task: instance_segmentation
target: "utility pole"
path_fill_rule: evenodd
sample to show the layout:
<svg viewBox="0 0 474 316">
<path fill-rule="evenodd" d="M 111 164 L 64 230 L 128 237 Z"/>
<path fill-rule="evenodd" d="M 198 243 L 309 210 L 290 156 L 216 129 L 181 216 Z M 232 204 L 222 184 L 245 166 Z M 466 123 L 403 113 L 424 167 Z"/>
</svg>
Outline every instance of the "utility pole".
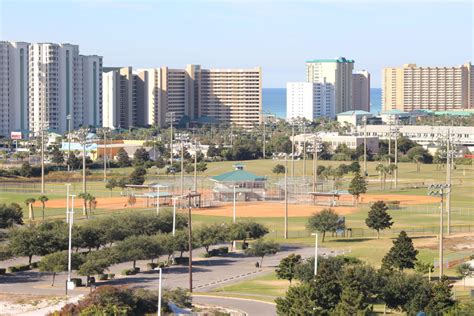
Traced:
<svg viewBox="0 0 474 316">
<path fill-rule="evenodd" d="M 108 181 L 107 180 L 107 154 L 106 156 L 107 150 L 107 133 L 106 128 L 103 128 L 104 140 L 104 150 L 103 154 L 104 172 L 104 182 Z"/>
<path fill-rule="evenodd" d="M 452 148 L 451 138 L 452 134 L 450 129 L 449 128 L 447 133 L 446 152 L 446 162 L 447 160 L 446 168 L 446 182 L 448 186 L 451 186 L 451 176 L 452 158 L 451 160 L 452 154 Z M 451 207 L 450 190 L 449 190 L 446 195 L 446 202 L 447 224 L 447 235 L 450 235 L 451 231 L 450 229 L 451 221 Z"/>
<path fill-rule="evenodd" d="M 292 161 L 291 176 L 293 180 L 294 174 L 294 163 L 295 145 L 295 132 L 293 122 L 292 125 L 292 142 L 291 140 L 292 146 Z"/>
<path fill-rule="evenodd" d="M 266 157 L 266 125 L 265 116 L 263 115 L 262 114 L 263 118 L 263 159 L 267 158 Z"/>
<path fill-rule="evenodd" d="M 318 157 L 317 138 L 315 137 L 313 141 L 313 192 L 316 192 L 317 190 L 317 169 Z"/>
<path fill-rule="evenodd" d="M 42 106 L 42 117 L 40 127 L 41 131 L 41 193 L 44 194 L 45 192 L 45 188 L 44 157 L 45 159 L 44 150 L 44 145 L 45 141 L 44 136 L 44 130 L 46 126 L 46 91 L 45 76 L 45 72 L 43 67 L 43 73 L 41 77 L 42 87 L 43 85 Z"/>
<path fill-rule="evenodd" d="M 303 147 L 303 178 L 305 185 L 306 183 L 306 136 L 303 137 L 304 142 Z"/>
<path fill-rule="evenodd" d="M 198 149 L 197 143 L 197 139 L 195 137 L 195 147 L 194 164 L 194 176 L 193 187 L 193 191 L 197 191 L 197 153 L 198 155 L 197 147 Z"/>
<path fill-rule="evenodd" d="M 439 243 L 439 279 L 441 280 L 443 273 L 443 266 L 444 262 L 443 253 L 443 236 L 444 224 L 443 220 L 444 214 L 444 197 L 449 193 L 450 189 L 450 185 L 446 184 L 433 184 L 428 187 L 428 195 L 435 196 L 440 196 L 440 220 Z"/>
<path fill-rule="evenodd" d="M 395 164 L 394 175 L 395 177 L 394 186 L 396 190 L 398 187 L 398 146 L 398 131 L 399 133 L 398 126 L 398 119 L 397 117 L 395 124 L 396 122 L 395 129 L 395 151 L 394 160 Z"/>
<path fill-rule="evenodd" d="M 188 192 L 188 238 L 189 258 L 188 268 L 189 272 L 189 292 L 193 293 L 192 292 L 193 290 L 193 286 L 192 265 L 192 226 L 191 205 L 191 196 L 192 198 L 191 192 Z"/>
<path fill-rule="evenodd" d="M 285 211 L 284 230 L 284 238 L 287 239 L 288 239 L 288 163 L 287 154 L 285 153 L 285 198 Z"/>
<path fill-rule="evenodd" d="M 181 167 L 180 165 L 181 170 L 180 177 L 180 181 L 181 195 L 183 195 L 184 183 L 184 146 L 182 138 L 181 139 Z"/>
<path fill-rule="evenodd" d="M 366 178 L 368 176 L 367 165 L 367 116 L 364 116 L 364 153 L 364 174 Z"/>
<path fill-rule="evenodd" d="M 72 231 L 74 215 L 74 199 L 75 195 L 71 195 L 71 210 L 69 216 L 69 226 L 68 247 L 68 275 L 66 287 L 66 294 L 69 287 L 71 283 L 71 278 L 72 262 L 71 264 L 72 256 Z M 69 195 L 67 198 L 68 202 L 69 200 Z"/>
<path fill-rule="evenodd" d="M 389 133 L 388 150 L 388 163 L 390 166 L 391 162 L 391 148 L 392 130 L 392 117 L 390 114 L 389 119 Z"/>
<path fill-rule="evenodd" d="M 171 166 L 173 163 L 173 126 L 175 114 L 174 112 L 169 112 L 168 115 L 171 129 L 170 130 L 170 158 Z"/>
</svg>

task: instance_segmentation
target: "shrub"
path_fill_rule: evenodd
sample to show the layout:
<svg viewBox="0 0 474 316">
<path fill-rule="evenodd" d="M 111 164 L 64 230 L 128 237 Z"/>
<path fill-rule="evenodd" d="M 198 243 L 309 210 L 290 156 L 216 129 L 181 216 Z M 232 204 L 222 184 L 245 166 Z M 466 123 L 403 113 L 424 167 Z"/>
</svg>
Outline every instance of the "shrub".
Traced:
<svg viewBox="0 0 474 316">
<path fill-rule="evenodd" d="M 176 258 L 175 259 L 175 263 L 179 265 L 188 265 L 189 263 L 189 258 L 187 257 L 183 257 L 179 258 L 180 257 Z"/>
<path fill-rule="evenodd" d="M 39 266 L 40 262 L 38 261 L 36 262 L 32 262 L 30 265 L 31 269 L 35 269 L 40 267 Z"/>
<path fill-rule="evenodd" d="M 0 268 L 0 275 L 5 275 L 6 273 L 6 269 L 4 268 Z"/>
<path fill-rule="evenodd" d="M 71 278 L 71 282 L 73 282 L 76 287 L 78 287 L 82 286 L 82 279 L 80 278 Z"/>
<path fill-rule="evenodd" d="M 98 280 L 99 280 L 103 281 L 108 279 L 108 275 L 106 274 L 99 274 L 98 276 Z"/>
<path fill-rule="evenodd" d="M 29 265 L 18 265 L 16 266 L 8 267 L 8 271 L 11 273 L 13 273 L 18 272 L 31 270 L 31 269 Z"/>
<path fill-rule="evenodd" d="M 115 278 L 115 274 L 114 273 L 110 273 L 109 275 L 108 273 L 108 279 L 111 280 Z"/>
<path fill-rule="evenodd" d="M 158 267 L 158 263 L 147 263 L 147 268 L 150 270 L 152 270 Z"/>
<path fill-rule="evenodd" d="M 132 275 L 138 274 L 137 273 L 135 269 L 125 269 L 121 271 L 121 274 L 125 276 Z"/>
</svg>

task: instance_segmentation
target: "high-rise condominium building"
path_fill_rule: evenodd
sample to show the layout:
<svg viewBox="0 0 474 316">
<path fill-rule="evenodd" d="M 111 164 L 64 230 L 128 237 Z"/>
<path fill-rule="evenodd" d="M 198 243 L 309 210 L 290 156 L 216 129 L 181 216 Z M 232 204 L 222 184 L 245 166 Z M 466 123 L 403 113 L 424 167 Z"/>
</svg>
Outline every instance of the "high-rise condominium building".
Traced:
<svg viewBox="0 0 474 316">
<path fill-rule="evenodd" d="M 1 87 L 8 87 L 8 90 L 2 90 L 0 121 L 2 134 L 6 136 L 12 131 L 29 131 L 36 134 L 42 129 L 47 129 L 62 133 L 68 130 L 68 117 L 70 117 L 71 128 L 76 128 L 80 126 L 100 126 L 102 122 L 102 57 L 79 55 L 79 46 L 70 44 L 7 42 L 0 42 L 0 47 L 2 75 Z"/>
<path fill-rule="evenodd" d="M 354 64 L 354 60 L 350 60 L 343 57 L 340 57 L 336 59 L 322 59 L 310 60 L 306 62 L 306 81 L 326 85 L 325 91 L 331 91 L 334 97 L 323 100 L 323 103 L 328 102 L 333 102 L 322 106 L 335 108 L 334 109 L 331 116 L 334 117 L 338 113 L 347 111 L 352 109 L 352 75 Z"/>
<path fill-rule="evenodd" d="M 189 65 L 184 69 L 171 69 L 166 67 L 137 70 L 133 75 L 136 83 L 134 92 L 136 96 L 136 103 L 129 105 L 136 109 L 137 116 L 133 126 L 145 126 L 150 125 L 165 126 L 171 123 L 175 124 L 184 121 L 189 122 L 202 117 L 210 117 L 220 123 L 229 123 L 248 128 L 260 123 L 261 103 L 261 68 L 245 69 L 203 69 L 198 65 Z M 118 110 L 110 110 L 111 107 L 117 108 L 117 104 L 112 104 L 107 100 L 115 101 L 109 95 L 108 84 L 106 88 L 105 80 L 114 80 L 109 73 L 104 73 L 104 122 L 108 121 L 105 114 Z M 110 127 L 118 127 L 109 123 Z"/>
<path fill-rule="evenodd" d="M 289 82 L 287 85 L 287 119 L 292 120 L 300 118 L 304 118 L 311 121 L 316 118 L 321 116 L 332 117 L 335 115 L 333 106 L 334 102 L 334 86 L 317 83 L 307 82 Z"/>
<path fill-rule="evenodd" d="M 458 110 L 474 108 L 474 75 L 471 63 L 455 67 L 420 67 L 415 64 L 407 64 L 402 67 L 394 68 L 383 68 L 382 83 L 383 92 L 382 99 L 384 111 L 395 109 L 407 112 L 420 109 L 439 111 L 450 110 Z"/>
<path fill-rule="evenodd" d="M 28 128 L 28 43 L 22 42 L 14 42 L 0 41 L 0 136 L 9 137 L 11 131 L 20 131 L 25 132 Z"/>
<path fill-rule="evenodd" d="M 352 74 L 352 110 L 360 110 L 370 112 L 370 75 L 368 71 L 363 70 L 361 71 L 357 71 Z"/>
</svg>

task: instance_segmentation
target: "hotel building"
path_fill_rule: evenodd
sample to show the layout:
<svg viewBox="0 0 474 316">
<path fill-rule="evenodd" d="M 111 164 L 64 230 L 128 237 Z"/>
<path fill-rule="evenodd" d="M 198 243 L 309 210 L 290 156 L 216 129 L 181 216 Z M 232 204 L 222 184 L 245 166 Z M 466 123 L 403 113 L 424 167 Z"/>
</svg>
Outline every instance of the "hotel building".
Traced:
<svg viewBox="0 0 474 316">
<path fill-rule="evenodd" d="M 172 122 L 176 124 L 180 122 L 190 123 L 204 117 L 209 118 L 216 122 L 226 124 L 233 124 L 245 128 L 252 128 L 255 124 L 260 124 L 261 102 L 261 68 L 243 69 L 203 69 L 198 65 L 187 65 L 185 69 L 171 69 L 167 67 L 144 69 L 139 69 L 135 72 L 130 72 L 129 78 L 133 77 L 136 84 L 131 88 L 135 97 L 134 102 L 128 102 L 128 107 L 133 108 L 136 115 L 132 125 L 119 125 L 125 128 L 133 126 L 166 126 Z M 117 103 L 120 98 L 110 96 L 110 84 L 104 87 L 104 122 L 110 127 L 119 127 L 110 121 L 110 112 L 120 112 L 121 107 Z M 104 74 L 104 81 L 118 80 L 118 76 L 110 75 L 107 68 Z M 112 84 L 116 90 L 127 85 Z M 119 94 L 125 92 L 115 91 Z M 115 69 L 111 71 L 119 71 Z"/>
<path fill-rule="evenodd" d="M 469 109 L 474 108 L 474 78 L 473 67 L 470 62 L 463 65 L 455 67 L 420 67 L 415 64 L 407 64 L 397 68 L 384 68 L 382 76 L 382 102 L 384 111 L 397 110 L 407 112 L 424 109 L 424 110 L 443 111 Z"/>
<path fill-rule="evenodd" d="M 352 75 L 354 64 L 354 60 L 350 60 L 343 57 L 340 57 L 336 59 L 322 59 L 310 60 L 306 62 L 306 81 L 324 85 L 326 93 L 332 94 L 332 96 L 321 100 L 323 108 L 333 108 L 331 116 L 334 118 L 336 114 L 347 111 L 352 109 Z"/>
<path fill-rule="evenodd" d="M 352 74 L 352 110 L 359 110 L 363 111 L 370 112 L 370 75 L 368 71 L 363 70 L 361 71 L 357 71 Z"/>
<path fill-rule="evenodd" d="M 28 54 L 29 44 L 24 42 L 14 42 L 0 41 L 0 136 L 9 137 L 11 131 L 20 131 L 25 132 L 28 128 Z"/>
</svg>

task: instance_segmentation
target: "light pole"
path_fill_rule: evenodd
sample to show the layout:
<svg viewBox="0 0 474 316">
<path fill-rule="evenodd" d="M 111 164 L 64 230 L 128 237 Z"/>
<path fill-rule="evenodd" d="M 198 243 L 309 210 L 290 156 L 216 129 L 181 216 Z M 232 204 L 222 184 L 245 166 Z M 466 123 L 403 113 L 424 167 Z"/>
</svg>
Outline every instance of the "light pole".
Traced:
<svg viewBox="0 0 474 316">
<path fill-rule="evenodd" d="M 71 185 L 72 184 L 68 183 L 64 185 L 66 185 L 66 198 L 67 196 L 66 205 L 66 223 L 69 223 L 69 199 L 70 187 Z"/>
<path fill-rule="evenodd" d="M 194 172 L 193 191 L 197 191 L 197 154 L 198 154 L 197 150 L 198 148 L 197 144 L 197 140 L 195 137 L 195 146 L 194 163 Z"/>
<path fill-rule="evenodd" d="M 284 229 L 284 238 L 287 239 L 288 239 L 288 170 L 288 162 L 287 155 L 285 152 L 285 183 L 284 181 L 285 187 L 285 210 Z"/>
<path fill-rule="evenodd" d="M 318 233 L 316 232 L 311 234 L 315 236 L 315 244 L 314 267 L 314 276 L 317 276 L 318 258 Z"/>
<path fill-rule="evenodd" d="M 233 222 L 235 225 L 236 219 L 236 185 L 233 185 Z"/>
<path fill-rule="evenodd" d="M 161 309 L 162 291 L 162 268 L 158 268 L 159 274 L 159 281 L 158 298 L 158 308 L 157 315 L 160 316 L 161 316 Z"/>
<path fill-rule="evenodd" d="M 443 275 L 443 266 L 444 262 L 443 257 L 443 233 L 444 225 L 443 221 L 444 211 L 443 207 L 444 205 L 444 197 L 449 194 L 450 186 L 449 184 L 433 184 L 428 187 L 428 195 L 435 196 L 440 196 L 440 221 L 439 244 L 439 280 Z"/>
<path fill-rule="evenodd" d="M 293 180 L 294 174 L 294 162 L 295 146 L 295 132 L 293 122 L 292 125 L 292 157 L 292 163 L 291 176 Z"/>
<path fill-rule="evenodd" d="M 173 220 L 172 235 L 175 236 L 176 224 L 176 203 L 177 197 L 173 197 L 172 200 L 173 198 Z"/>
<path fill-rule="evenodd" d="M 364 125 L 364 174 L 366 178 L 368 176 L 367 167 L 367 116 L 365 116 L 363 117 Z"/>
<path fill-rule="evenodd" d="M 450 187 L 451 183 L 451 172 L 452 162 L 451 158 L 452 154 L 451 131 L 449 128 L 447 133 L 446 152 L 446 182 Z M 447 235 L 450 235 L 451 215 L 451 205 L 450 192 L 448 192 L 446 196 L 446 202 L 447 224 Z"/>
<path fill-rule="evenodd" d="M 72 257 L 72 230 L 74 215 L 74 201 L 75 195 L 71 195 L 71 211 L 69 217 L 69 228 L 68 249 L 68 276 L 66 288 L 66 294 L 68 289 L 72 289 L 75 287 L 74 286 L 71 282 L 71 275 L 72 265 L 71 261 Z"/>
<path fill-rule="evenodd" d="M 68 114 L 66 118 L 67 118 L 68 126 L 68 135 L 67 140 L 68 138 L 68 153 L 67 158 L 68 156 L 67 170 L 69 173 L 70 169 L 70 161 L 71 143 L 71 114 Z"/>
</svg>

